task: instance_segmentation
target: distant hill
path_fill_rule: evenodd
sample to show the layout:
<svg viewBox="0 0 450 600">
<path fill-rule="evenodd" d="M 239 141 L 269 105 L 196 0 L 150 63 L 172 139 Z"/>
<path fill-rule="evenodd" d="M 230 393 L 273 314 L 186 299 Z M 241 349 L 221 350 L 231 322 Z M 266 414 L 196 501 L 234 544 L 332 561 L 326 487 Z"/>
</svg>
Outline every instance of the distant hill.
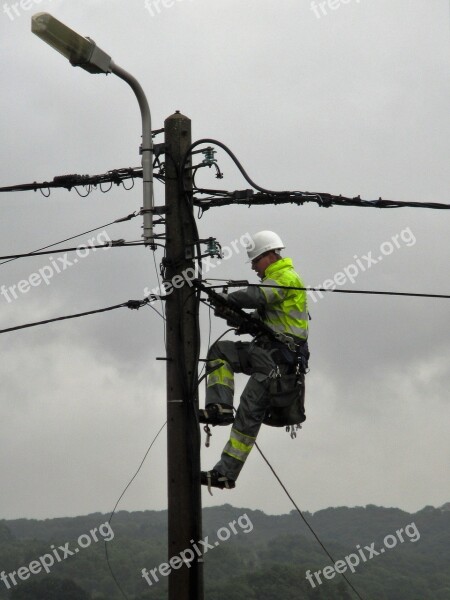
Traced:
<svg viewBox="0 0 450 600">
<path fill-rule="evenodd" d="M 12 591 L 19 597 L 18 591 L 45 576 L 73 581 L 94 600 L 118 600 L 122 598 L 110 574 L 105 557 L 105 539 L 113 572 L 131 600 L 160 600 L 167 597 L 167 578 L 159 573 L 159 581 L 150 580 L 151 586 L 141 577 L 144 566 L 148 571 L 167 561 L 167 511 L 126 512 L 120 511 L 114 515 L 111 526 L 107 524 L 108 515 L 96 513 L 80 517 L 39 520 L 21 519 L 0 521 L 0 573 L 6 573 L 0 581 L 0 600 L 8 600 Z M 450 600 L 450 570 L 448 566 L 450 551 L 450 502 L 439 508 L 428 506 L 413 515 L 398 509 L 373 506 L 328 508 L 305 516 L 336 561 L 338 569 L 343 570 L 364 598 L 375 600 Z M 204 536 L 219 543 L 205 554 L 205 582 L 208 600 L 297 600 L 301 598 L 320 600 L 350 600 L 355 597 L 340 575 L 330 568 L 323 570 L 333 565 L 295 510 L 286 515 L 275 516 L 226 504 L 220 507 L 206 508 L 203 513 Z M 24 581 L 15 574 L 16 586 L 7 574 L 19 571 L 20 567 L 27 567 L 21 571 Z M 47 574 L 38 559 L 45 555 L 49 564 Z"/>
</svg>

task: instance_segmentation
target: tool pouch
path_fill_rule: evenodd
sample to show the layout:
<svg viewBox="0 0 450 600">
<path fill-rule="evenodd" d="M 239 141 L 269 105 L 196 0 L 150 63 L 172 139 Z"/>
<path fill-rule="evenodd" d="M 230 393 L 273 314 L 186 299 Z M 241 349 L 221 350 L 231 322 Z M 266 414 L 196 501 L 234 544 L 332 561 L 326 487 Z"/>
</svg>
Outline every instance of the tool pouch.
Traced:
<svg viewBox="0 0 450 600">
<path fill-rule="evenodd" d="M 284 408 L 293 403 L 298 393 L 299 376 L 295 374 L 286 374 L 271 379 L 269 387 L 270 401 L 272 407 L 279 408 Z"/>
<path fill-rule="evenodd" d="M 294 374 L 290 375 L 284 375 L 271 381 L 269 386 L 270 402 L 270 406 L 264 419 L 264 424 L 276 427 L 280 427 L 299 424 L 306 420 L 304 407 L 305 393 L 305 378 L 303 374 Z"/>
</svg>

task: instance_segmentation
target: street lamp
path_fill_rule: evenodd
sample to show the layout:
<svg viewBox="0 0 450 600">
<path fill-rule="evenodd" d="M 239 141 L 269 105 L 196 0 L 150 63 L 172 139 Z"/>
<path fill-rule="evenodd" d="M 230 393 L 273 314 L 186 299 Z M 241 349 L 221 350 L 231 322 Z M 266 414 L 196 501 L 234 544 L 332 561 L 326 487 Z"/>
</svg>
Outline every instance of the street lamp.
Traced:
<svg viewBox="0 0 450 600">
<path fill-rule="evenodd" d="M 139 104 L 142 120 L 142 145 L 140 149 L 142 156 L 143 180 L 143 217 L 144 221 L 143 234 L 144 242 L 148 245 L 154 244 L 153 229 L 153 167 L 152 163 L 153 147 L 151 128 L 151 115 L 147 99 L 139 82 L 129 73 L 114 63 L 110 56 L 96 46 L 95 42 L 89 38 L 81 36 L 48 13 L 38 13 L 32 16 L 32 32 L 68 59 L 73 66 L 78 66 L 92 74 L 106 74 L 113 73 L 128 83 L 135 94 Z"/>
</svg>

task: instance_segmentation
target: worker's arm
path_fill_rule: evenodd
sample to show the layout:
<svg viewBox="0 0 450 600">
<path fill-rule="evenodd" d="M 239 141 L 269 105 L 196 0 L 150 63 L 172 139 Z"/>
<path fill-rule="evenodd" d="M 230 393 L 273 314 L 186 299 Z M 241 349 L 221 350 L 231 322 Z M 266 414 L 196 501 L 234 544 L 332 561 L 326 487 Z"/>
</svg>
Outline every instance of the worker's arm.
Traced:
<svg viewBox="0 0 450 600">
<path fill-rule="evenodd" d="M 231 306 L 236 306 L 240 308 L 250 308 L 261 309 L 265 307 L 267 303 L 267 300 L 265 295 L 260 288 L 256 286 L 252 286 L 244 289 L 235 291 L 224 296 Z"/>
<path fill-rule="evenodd" d="M 234 304 L 242 308 L 255 308 L 259 309 L 264 308 L 268 305 L 282 302 L 288 294 L 290 290 L 280 287 L 279 283 L 272 279 L 268 278 L 264 280 L 263 279 L 264 287 L 253 286 L 224 295 L 232 306 Z M 274 287 L 269 287 L 273 284 Z"/>
</svg>

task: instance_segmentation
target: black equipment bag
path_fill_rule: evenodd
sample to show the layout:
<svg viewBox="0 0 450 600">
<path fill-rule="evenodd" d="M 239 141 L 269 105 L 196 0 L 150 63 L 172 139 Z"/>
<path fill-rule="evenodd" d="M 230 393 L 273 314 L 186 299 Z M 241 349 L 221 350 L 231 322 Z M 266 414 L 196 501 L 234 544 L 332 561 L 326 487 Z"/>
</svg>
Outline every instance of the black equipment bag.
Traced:
<svg viewBox="0 0 450 600">
<path fill-rule="evenodd" d="M 263 423 L 274 427 L 281 427 L 301 424 L 306 420 L 305 409 L 305 374 L 308 369 L 309 349 L 306 341 L 294 352 L 290 351 L 284 343 L 272 341 L 271 346 L 276 349 L 273 357 L 279 366 L 279 376 L 274 377 L 270 382 L 268 391 L 270 399 L 270 406 L 266 413 Z"/>
<path fill-rule="evenodd" d="M 263 423 L 270 426 L 277 427 L 300 424 L 306 420 L 304 404 L 305 402 L 305 377 L 303 373 L 289 375 L 283 375 L 272 380 L 269 389 L 271 404 L 264 419 Z"/>
</svg>

